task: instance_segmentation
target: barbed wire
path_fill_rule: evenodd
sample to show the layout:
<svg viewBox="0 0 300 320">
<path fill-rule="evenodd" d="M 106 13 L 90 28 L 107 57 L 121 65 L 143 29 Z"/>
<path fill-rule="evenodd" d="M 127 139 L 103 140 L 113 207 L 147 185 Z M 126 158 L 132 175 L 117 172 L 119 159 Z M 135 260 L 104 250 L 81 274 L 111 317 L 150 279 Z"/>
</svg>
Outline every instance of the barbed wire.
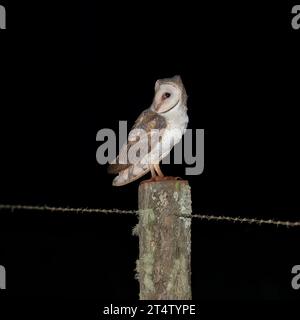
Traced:
<svg viewBox="0 0 300 320">
<path fill-rule="evenodd" d="M 138 215 L 140 211 L 138 210 L 127 210 L 114 208 L 110 209 L 100 208 L 83 208 L 61 207 L 57 207 L 45 205 L 41 206 L 27 205 L 22 205 L 0 204 L 0 210 L 10 210 L 11 212 L 18 211 L 37 211 L 60 212 L 66 213 L 89 214 L 95 214 L 99 213 L 108 214 L 117 214 L 134 215 Z M 182 214 L 178 217 L 197 219 L 209 221 L 215 221 L 224 222 L 245 224 L 264 225 L 271 225 L 289 227 L 300 227 L 300 221 L 288 221 L 282 220 L 268 219 L 247 218 L 218 215 L 194 214 L 190 215 Z"/>
<path fill-rule="evenodd" d="M 18 210 L 33 211 L 43 211 L 54 212 L 75 213 L 79 213 L 77 214 L 84 213 L 82 214 L 89 213 L 91 214 L 96 213 L 100 213 L 109 214 L 113 213 L 120 214 L 137 214 L 139 210 L 125 210 L 113 208 L 112 209 L 84 208 L 61 207 L 57 207 L 45 205 L 41 206 L 25 205 L 16 205 L 4 204 L 0 204 L 0 210 L 9 210 L 13 212 Z"/>
<path fill-rule="evenodd" d="M 262 225 L 272 225 L 290 227 L 300 227 L 300 221 L 293 221 L 279 220 L 271 219 L 265 220 L 267 219 L 250 218 L 234 217 L 219 215 L 221 216 L 212 215 L 208 215 L 194 214 L 193 213 L 192 218 L 197 218 L 202 220 L 213 221 L 229 222 L 234 223 L 249 224 L 253 224 L 261 226 Z"/>
</svg>

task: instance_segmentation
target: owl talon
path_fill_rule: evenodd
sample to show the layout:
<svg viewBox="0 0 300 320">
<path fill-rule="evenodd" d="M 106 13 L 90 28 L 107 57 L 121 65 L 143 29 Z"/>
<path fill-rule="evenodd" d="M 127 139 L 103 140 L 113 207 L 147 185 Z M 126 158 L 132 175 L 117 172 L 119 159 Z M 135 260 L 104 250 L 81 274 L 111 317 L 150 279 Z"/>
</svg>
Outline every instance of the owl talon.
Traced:
<svg viewBox="0 0 300 320">
<path fill-rule="evenodd" d="M 184 180 L 180 177 L 166 176 L 161 177 L 159 176 L 155 176 L 151 178 L 146 180 L 141 181 L 141 184 L 151 182 L 156 182 L 168 180 Z"/>
<path fill-rule="evenodd" d="M 163 177 L 163 180 L 184 180 L 180 177 L 166 176 L 167 177 Z"/>
</svg>

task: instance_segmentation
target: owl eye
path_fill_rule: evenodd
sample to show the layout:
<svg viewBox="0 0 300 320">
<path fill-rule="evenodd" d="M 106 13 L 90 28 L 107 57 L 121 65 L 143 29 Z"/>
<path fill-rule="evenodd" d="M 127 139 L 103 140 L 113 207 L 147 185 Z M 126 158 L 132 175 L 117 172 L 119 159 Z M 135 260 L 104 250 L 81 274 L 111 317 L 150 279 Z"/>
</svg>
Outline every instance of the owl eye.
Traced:
<svg viewBox="0 0 300 320">
<path fill-rule="evenodd" d="M 165 92 L 162 97 L 163 101 L 164 100 L 170 97 L 171 95 L 169 92 Z"/>
</svg>

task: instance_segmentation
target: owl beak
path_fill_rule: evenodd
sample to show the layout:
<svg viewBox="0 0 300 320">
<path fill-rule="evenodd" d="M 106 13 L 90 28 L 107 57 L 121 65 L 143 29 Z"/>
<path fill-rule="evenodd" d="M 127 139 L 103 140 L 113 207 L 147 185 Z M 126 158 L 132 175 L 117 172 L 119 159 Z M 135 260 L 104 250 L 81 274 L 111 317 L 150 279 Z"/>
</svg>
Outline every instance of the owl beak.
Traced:
<svg viewBox="0 0 300 320">
<path fill-rule="evenodd" d="M 155 104 L 154 110 L 158 112 L 161 106 L 162 102 L 158 103 L 156 106 Z"/>
</svg>

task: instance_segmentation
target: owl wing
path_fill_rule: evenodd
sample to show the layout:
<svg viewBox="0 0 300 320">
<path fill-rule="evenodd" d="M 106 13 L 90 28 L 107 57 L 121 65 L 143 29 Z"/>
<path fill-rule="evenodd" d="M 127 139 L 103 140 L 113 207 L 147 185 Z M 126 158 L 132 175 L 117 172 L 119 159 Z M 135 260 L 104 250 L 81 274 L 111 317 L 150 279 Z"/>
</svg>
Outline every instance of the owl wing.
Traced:
<svg viewBox="0 0 300 320">
<path fill-rule="evenodd" d="M 140 158 L 133 159 L 132 163 L 127 163 L 128 155 L 129 150 L 137 143 L 141 144 L 145 143 L 149 153 L 151 151 L 151 147 L 155 147 L 159 141 L 151 142 L 151 130 L 155 129 L 160 130 L 160 135 L 167 125 L 166 120 L 162 116 L 154 112 L 149 109 L 147 109 L 139 116 L 131 130 L 128 137 L 128 142 L 123 145 L 120 151 L 119 156 L 115 159 L 114 163 L 110 164 L 108 168 L 108 173 L 115 174 L 119 174 L 115 179 L 113 185 L 123 185 L 131 182 L 139 178 L 145 174 L 149 171 L 149 166 L 140 162 Z M 142 136 L 139 135 L 139 130 L 135 129 L 142 129 L 146 135 Z"/>
</svg>

